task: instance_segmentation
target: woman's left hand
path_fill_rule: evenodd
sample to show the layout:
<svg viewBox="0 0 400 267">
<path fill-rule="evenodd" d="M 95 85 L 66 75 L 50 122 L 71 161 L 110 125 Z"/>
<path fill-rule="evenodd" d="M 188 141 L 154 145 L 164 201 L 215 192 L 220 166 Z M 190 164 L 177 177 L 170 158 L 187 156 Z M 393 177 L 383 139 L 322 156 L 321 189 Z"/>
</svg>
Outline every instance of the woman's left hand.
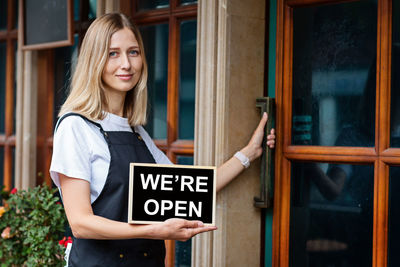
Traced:
<svg viewBox="0 0 400 267">
<path fill-rule="evenodd" d="M 264 113 L 248 144 L 248 145 L 241 150 L 242 153 L 246 155 L 249 159 L 251 161 L 252 161 L 262 155 L 262 143 L 264 135 L 264 129 L 266 124 L 268 120 L 268 116 L 267 113 Z M 271 129 L 270 133 L 267 137 L 267 145 L 270 149 L 275 147 L 275 140 L 276 138 L 275 133 L 275 129 Z"/>
</svg>

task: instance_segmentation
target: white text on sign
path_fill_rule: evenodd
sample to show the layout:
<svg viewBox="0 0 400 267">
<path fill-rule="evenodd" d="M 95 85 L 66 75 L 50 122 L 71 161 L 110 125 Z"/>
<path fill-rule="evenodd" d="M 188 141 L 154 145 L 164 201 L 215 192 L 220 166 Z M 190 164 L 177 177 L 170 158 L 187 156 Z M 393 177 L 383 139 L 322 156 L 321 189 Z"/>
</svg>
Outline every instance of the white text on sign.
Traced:
<svg viewBox="0 0 400 267">
<path fill-rule="evenodd" d="M 209 190 L 206 188 L 207 184 L 208 177 L 204 176 L 198 176 L 194 177 L 185 175 L 180 176 L 178 175 L 157 174 L 154 178 L 153 174 L 148 174 L 146 178 L 144 174 L 140 174 L 142 184 L 145 191 L 151 185 L 151 189 L 156 190 L 160 185 L 160 189 L 164 191 L 173 191 L 172 183 L 180 182 L 180 191 L 188 190 L 192 192 L 204 192 L 205 194 Z"/>
<path fill-rule="evenodd" d="M 165 215 L 165 211 L 168 211 L 174 209 L 175 216 L 186 216 L 193 217 L 194 213 L 195 213 L 197 217 L 201 217 L 202 202 L 198 202 L 197 207 L 193 201 L 179 201 L 161 200 L 161 205 L 154 199 L 150 199 L 145 202 L 144 209 L 147 215 L 154 215 L 160 213 L 162 216 Z"/>
</svg>

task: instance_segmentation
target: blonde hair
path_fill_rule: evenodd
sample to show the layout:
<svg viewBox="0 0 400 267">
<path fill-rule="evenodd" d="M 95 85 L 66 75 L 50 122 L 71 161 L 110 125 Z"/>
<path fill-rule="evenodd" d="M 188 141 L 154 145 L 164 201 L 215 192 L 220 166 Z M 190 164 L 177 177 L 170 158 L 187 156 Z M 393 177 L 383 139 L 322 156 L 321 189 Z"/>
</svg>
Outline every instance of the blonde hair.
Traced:
<svg viewBox="0 0 400 267">
<path fill-rule="evenodd" d="M 105 86 L 102 80 L 102 73 L 108 59 L 109 49 L 111 36 L 116 32 L 126 27 L 130 29 L 134 34 L 138 42 L 143 64 L 141 75 L 137 84 L 126 95 L 123 111 L 124 117 L 128 117 L 128 121 L 131 126 L 142 125 L 146 123 L 147 95 L 147 80 L 148 74 L 147 63 L 145 57 L 142 38 L 139 31 L 135 25 L 133 25 L 125 15 L 118 13 L 109 13 L 97 18 L 90 26 L 83 40 L 75 70 L 71 82 L 69 95 L 60 110 L 59 116 L 69 112 L 75 112 L 93 120 L 100 120 L 105 117 L 104 110 L 107 110 L 107 101 L 104 91 Z"/>
</svg>

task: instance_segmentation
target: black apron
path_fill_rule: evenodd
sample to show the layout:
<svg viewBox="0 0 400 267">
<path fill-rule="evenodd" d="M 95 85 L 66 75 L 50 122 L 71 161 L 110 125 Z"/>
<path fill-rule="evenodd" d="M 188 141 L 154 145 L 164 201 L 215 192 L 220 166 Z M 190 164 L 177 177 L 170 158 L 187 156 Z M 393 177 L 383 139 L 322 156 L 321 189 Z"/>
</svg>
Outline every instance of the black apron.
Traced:
<svg viewBox="0 0 400 267">
<path fill-rule="evenodd" d="M 95 215 L 101 216 L 116 221 L 127 222 L 128 210 L 129 170 L 129 165 L 131 162 L 146 163 L 155 163 L 155 160 L 140 136 L 134 132 L 104 131 L 101 125 L 75 113 L 69 113 L 60 118 L 58 125 L 65 118 L 72 115 L 79 116 L 98 127 L 100 131 L 103 135 L 108 145 L 111 157 L 109 169 L 105 185 L 102 191 L 96 200 L 92 204 L 92 208 Z M 163 240 L 134 239 L 120 240 L 103 240 L 81 239 L 73 238 L 73 242 L 68 264 L 69 267 L 94 267 L 130 266 L 157 267 L 164 266 L 165 252 L 165 245 Z"/>
</svg>

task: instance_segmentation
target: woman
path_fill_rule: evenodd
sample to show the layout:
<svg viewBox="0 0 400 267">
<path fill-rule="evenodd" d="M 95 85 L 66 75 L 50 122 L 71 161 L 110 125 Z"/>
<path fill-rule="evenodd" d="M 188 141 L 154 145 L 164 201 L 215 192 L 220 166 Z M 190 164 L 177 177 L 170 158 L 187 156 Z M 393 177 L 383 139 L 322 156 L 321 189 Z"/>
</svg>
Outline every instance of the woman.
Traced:
<svg viewBox="0 0 400 267">
<path fill-rule="evenodd" d="M 178 219 L 170 219 L 160 224 L 152 225 L 133 225 L 127 223 L 127 202 L 129 171 L 129 162 L 163 163 L 171 164 L 167 157 L 157 148 L 141 125 L 146 123 L 147 88 L 147 69 L 142 40 L 139 32 L 124 15 L 116 13 L 104 15 L 96 19 L 89 28 L 82 43 L 80 54 L 72 81 L 70 94 L 62 107 L 54 138 L 53 155 L 50 171 L 52 179 L 61 191 L 66 214 L 74 236 L 74 240 L 68 262 L 69 266 L 163 266 L 165 254 L 164 239 L 186 240 L 199 233 L 215 230 L 217 227 L 205 226 L 201 222 Z M 267 117 L 265 113 L 249 144 L 234 157 L 218 168 L 217 190 L 221 189 L 244 169 L 244 165 L 261 155 L 261 145 Z M 274 133 L 270 132 L 268 146 L 274 147 Z"/>
</svg>

